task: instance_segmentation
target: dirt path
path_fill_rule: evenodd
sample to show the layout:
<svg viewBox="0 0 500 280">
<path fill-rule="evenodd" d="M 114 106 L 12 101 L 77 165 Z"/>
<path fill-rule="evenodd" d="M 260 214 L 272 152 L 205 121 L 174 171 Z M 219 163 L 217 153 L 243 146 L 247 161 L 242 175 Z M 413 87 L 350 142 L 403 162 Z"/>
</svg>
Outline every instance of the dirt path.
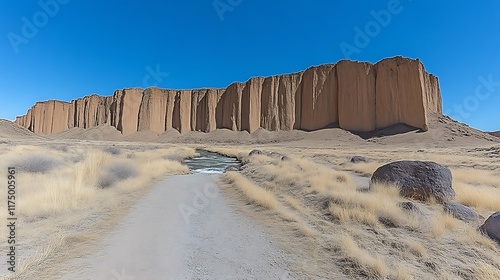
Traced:
<svg viewBox="0 0 500 280">
<path fill-rule="evenodd" d="M 105 237 L 99 250 L 81 259 L 74 259 L 61 271 L 62 279 L 93 279 L 132 280 L 165 279 L 294 279 L 286 254 L 278 248 L 271 237 L 253 221 L 232 209 L 225 197 L 220 193 L 215 181 L 218 175 L 197 174 L 170 177 L 159 183 L 146 195 L 136 205 L 124 218 L 119 227 Z"/>
</svg>

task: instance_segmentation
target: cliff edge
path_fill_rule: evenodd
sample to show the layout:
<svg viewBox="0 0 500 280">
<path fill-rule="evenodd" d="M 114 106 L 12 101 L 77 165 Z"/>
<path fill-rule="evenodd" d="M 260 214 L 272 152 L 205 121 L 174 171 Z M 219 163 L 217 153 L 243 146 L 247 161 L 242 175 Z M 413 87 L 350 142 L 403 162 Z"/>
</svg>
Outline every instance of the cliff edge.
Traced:
<svg viewBox="0 0 500 280">
<path fill-rule="evenodd" d="M 418 60 L 398 57 L 383 60 L 375 64 L 343 60 L 337 63 L 312 67 L 302 72 L 268 77 L 254 77 L 243 83 L 236 82 L 223 89 L 170 90 L 155 88 L 141 89 L 137 88 L 118 90 L 108 97 L 93 95 L 68 102 L 54 101 L 37 102 L 24 116 L 17 117 L 16 123 L 37 134 L 46 135 L 57 133 L 73 128 L 92 128 L 105 123 L 115 127 L 123 134 L 129 135 L 139 131 L 149 131 L 160 133 L 175 129 L 182 133 L 193 131 L 209 132 L 219 128 L 225 128 L 237 131 L 245 130 L 251 133 L 260 128 L 275 131 L 304 130 L 308 131 L 321 129 L 333 125 L 352 131 L 366 132 L 402 123 L 427 131 L 429 127 L 429 115 L 442 114 L 441 94 L 437 77 L 426 72 L 422 63 Z"/>
</svg>

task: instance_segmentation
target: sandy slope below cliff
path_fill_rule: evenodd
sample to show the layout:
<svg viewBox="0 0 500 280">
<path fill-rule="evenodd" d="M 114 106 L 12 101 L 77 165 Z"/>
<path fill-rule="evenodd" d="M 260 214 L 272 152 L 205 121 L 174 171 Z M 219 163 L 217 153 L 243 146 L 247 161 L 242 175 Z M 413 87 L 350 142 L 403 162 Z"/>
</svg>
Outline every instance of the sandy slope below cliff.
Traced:
<svg viewBox="0 0 500 280">
<path fill-rule="evenodd" d="M 253 221 L 234 210 L 223 195 L 219 193 L 216 183 L 217 175 L 188 175 L 170 177 L 160 182 L 146 195 L 135 206 L 123 219 L 119 226 L 105 237 L 98 247 L 92 249 L 87 255 L 67 261 L 58 267 L 51 267 L 51 272 L 57 271 L 61 274 L 56 278 L 69 279 L 251 279 L 292 279 L 296 277 L 290 271 L 289 262 L 292 257 L 280 250 L 269 235 Z"/>
<path fill-rule="evenodd" d="M 24 139 L 22 140 L 31 139 L 39 140 L 43 138 L 41 137 L 36 135 L 27 129 L 7 120 L 0 119 L 0 140 L 3 139 L 12 139 L 10 140 L 19 139 Z"/>
</svg>

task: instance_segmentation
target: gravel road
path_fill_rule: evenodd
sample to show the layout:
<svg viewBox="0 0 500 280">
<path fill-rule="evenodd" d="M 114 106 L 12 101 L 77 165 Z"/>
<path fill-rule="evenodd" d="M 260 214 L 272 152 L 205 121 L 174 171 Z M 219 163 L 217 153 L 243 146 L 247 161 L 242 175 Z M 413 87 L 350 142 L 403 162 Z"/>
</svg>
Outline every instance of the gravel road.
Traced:
<svg viewBox="0 0 500 280">
<path fill-rule="evenodd" d="M 211 174 L 196 174 L 169 177 L 158 183 L 139 201 L 123 219 L 119 226 L 105 236 L 99 249 L 83 257 L 71 260 L 63 273 L 62 279 L 84 279 L 129 280 L 168 279 L 296 279 L 295 275 L 287 260 L 287 255 L 278 246 L 270 235 L 256 223 L 232 208 L 229 202 L 219 191 L 216 181 L 219 175 Z"/>
</svg>

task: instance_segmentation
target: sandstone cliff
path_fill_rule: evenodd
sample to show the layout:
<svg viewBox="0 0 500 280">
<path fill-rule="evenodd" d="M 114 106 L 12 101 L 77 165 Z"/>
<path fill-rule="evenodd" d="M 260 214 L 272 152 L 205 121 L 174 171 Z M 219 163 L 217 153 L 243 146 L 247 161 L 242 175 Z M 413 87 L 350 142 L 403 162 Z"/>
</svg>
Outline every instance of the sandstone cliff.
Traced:
<svg viewBox="0 0 500 280">
<path fill-rule="evenodd" d="M 427 73 L 420 61 L 398 57 L 383 60 L 375 64 L 347 61 L 310 68 L 303 72 L 286 75 L 252 78 L 245 83 L 233 83 L 225 89 L 170 90 L 154 88 L 117 90 L 110 98 L 92 95 L 71 102 L 49 101 L 36 103 L 25 115 L 17 118 L 16 123 L 38 134 L 53 134 L 72 128 L 91 128 L 106 123 L 115 127 L 125 135 L 132 134 L 139 131 L 151 131 L 160 133 L 174 129 L 184 133 L 195 130 L 209 132 L 219 128 L 225 128 L 237 131 L 245 130 L 251 133 L 261 127 L 271 131 L 300 129 L 309 131 L 335 125 L 347 130 L 367 132 L 399 123 L 403 123 L 425 130 L 429 127 L 428 116 L 432 113 L 442 114 L 441 96 L 437 77 Z"/>
</svg>

